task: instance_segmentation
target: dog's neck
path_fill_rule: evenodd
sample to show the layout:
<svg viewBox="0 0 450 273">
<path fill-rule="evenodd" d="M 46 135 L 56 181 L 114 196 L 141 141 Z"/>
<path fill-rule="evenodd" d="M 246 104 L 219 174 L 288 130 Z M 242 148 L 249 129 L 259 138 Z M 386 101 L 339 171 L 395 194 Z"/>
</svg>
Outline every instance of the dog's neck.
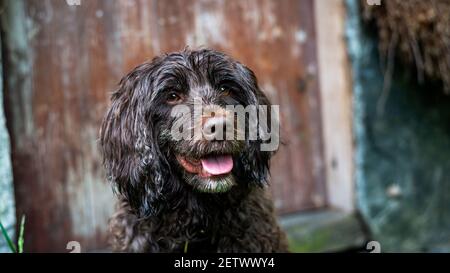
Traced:
<svg viewBox="0 0 450 273">
<path fill-rule="evenodd" d="M 220 239 L 220 232 L 227 228 L 227 223 L 222 219 L 229 219 L 241 210 L 244 211 L 253 200 L 252 196 L 260 194 L 262 190 L 259 188 L 237 186 L 226 193 L 215 194 L 207 193 L 202 193 L 190 190 L 181 191 L 181 196 L 173 196 L 173 199 L 167 200 L 168 204 L 158 215 L 148 218 L 147 227 L 150 222 L 153 229 L 151 233 L 158 237 L 171 238 L 176 241 L 181 240 L 186 240 L 189 245 L 189 251 L 203 252 L 214 251 L 216 241 Z M 176 248 L 180 248 L 183 244 L 181 241 Z M 170 206 L 171 201 L 175 201 L 174 206 Z M 183 249 L 177 249 L 176 251 L 183 251 Z M 170 225 L 171 229 L 167 229 Z"/>
</svg>

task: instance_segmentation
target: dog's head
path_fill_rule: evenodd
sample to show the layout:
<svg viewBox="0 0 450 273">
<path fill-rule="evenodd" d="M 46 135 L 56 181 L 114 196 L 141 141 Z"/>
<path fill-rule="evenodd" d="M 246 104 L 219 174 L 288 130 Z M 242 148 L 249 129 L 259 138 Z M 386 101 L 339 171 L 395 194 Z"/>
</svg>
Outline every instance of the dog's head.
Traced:
<svg viewBox="0 0 450 273">
<path fill-rule="evenodd" d="M 262 151 L 260 145 L 263 141 L 258 132 L 255 138 L 251 138 L 252 130 L 257 130 L 258 118 L 254 119 L 248 109 L 258 110 L 258 106 L 269 106 L 269 102 L 258 86 L 256 77 L 250 69 L 226 55 L 216 51 L 204 49 L 195 51 L 187 50 L 166 55 L 137 67 L 121 80 L 120 87 L 112 96 L 112 104 L 104 119 L 100 134 L 101 148 L 108 175 L 118 191 L 142 217 L 158 212 L 162 200 L 171 194 L 187 189 L 216 195 L 228 191 L 233 187 L 265 186 L 271 151 Z M 245 108 L 244 119 L 234 110 Z"/>
</svg>

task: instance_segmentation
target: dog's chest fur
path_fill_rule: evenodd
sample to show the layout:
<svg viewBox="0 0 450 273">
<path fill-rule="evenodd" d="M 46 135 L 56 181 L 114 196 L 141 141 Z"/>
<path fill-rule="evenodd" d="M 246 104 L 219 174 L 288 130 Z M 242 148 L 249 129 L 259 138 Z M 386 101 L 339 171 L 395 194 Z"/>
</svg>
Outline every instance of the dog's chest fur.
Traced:
<svg viewBox="0 0 450 273">
<path fill-rule="evenodd" d="M 126 202 L 121 202 L 119 209 L 111 220 L 111 230 L 113 237 L 113 246 L 116 251 L 147 252 L 186 252 L 190 253 L 213 252 L 284 252 L 288 250 L 284 235 L 278 226 L 274 217 L 271 201 L 265 197 L 264 191 L 260 189 L 254 189 L 249 192 L 246 198 L 235 198 L 240 202 L 232 204 L 220 204 L 215 202 L 222 200 L 231 201 L 226 199 L 206 200 L 186 200 L 173 209 L 161 213 L 157 216 L 142 220 L 138 220 Z"/>
</svg>

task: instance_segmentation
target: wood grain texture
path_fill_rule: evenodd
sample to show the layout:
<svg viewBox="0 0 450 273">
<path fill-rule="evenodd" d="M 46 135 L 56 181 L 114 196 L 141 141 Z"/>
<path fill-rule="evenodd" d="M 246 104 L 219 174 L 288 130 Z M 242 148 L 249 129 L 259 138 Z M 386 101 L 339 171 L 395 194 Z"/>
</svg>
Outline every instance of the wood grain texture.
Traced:
<svg viewBox="0 0 450 273">
<path fill-rule="evenodd" d="M 319 61 L 323 138 L 327 180 L 327 198 L 330 206 L 351 213 L 355 208 L 354 189 L 353 137 L 352 132 L 352 95 L 349 63 L 345 38 L 345 3 L 341 0 L 317 0 L 315 4 L 318 57 Z"/>
<path fill-rule="evenodd" d="M 133 67 L 162 53 L 182 49 L 187 45 L 193 48 L 204 46 L 224 51 L 251 67 L 258 76 L 262 88 L 274 103 L 280 105 L 283 144 L 272 162 L 272 188 L 277 210 L 281 214 L 326 206 L 321 117 L 313 0 L 185 1 L 147 1 L 141 0 L 119 1 L 81 0 L 80 6 L 68 6 L 64 0 L 31 1 L 3 1 L 4 5 L 13 5 L 11 21 L 21 19 L 21 32 L 9 33 L 11 26 L 2 24 L 6 34 L 8 57 L 6 102 L 9 128 L 12 133 L 14 173 L 18 214 L 27 214 L 26 246 L 29 251 L 64 251 L 67 241 L 79 240 L 83 251 L 104 247 L 107 223 L 114 201 L 101 166 L 97 145 L 99 123 L 109 103 L 109 96 L 122 76 Z"/>
</svg>

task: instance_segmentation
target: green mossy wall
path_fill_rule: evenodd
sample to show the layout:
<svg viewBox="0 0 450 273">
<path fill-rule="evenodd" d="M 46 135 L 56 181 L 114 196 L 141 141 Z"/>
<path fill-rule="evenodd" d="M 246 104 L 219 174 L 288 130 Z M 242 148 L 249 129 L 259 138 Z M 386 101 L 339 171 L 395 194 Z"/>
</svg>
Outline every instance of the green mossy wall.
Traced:
<svg viewBox="0 0 450 273">
<path fill-rule="evenodd" d="M 418 84 L 410 68 L 400 66 L 400 62 L 396 61 L 392 82 L 392 86 L 382 112 L 377 107 L 383 88 L 383 71 L 377 46 L 376 32 L 362 24 L 359 14 L 358 1 L 347 0 L 348 14 L 347 36 L 352 64 L 354 87 L 354 132 L 356 148 L 356 170 L 357 204 L 375 240 L 380 241 L 382 251 L 450 251 L 450 96 L 444 95 L 439 86 L 432 83 Z"/>
</svg>

